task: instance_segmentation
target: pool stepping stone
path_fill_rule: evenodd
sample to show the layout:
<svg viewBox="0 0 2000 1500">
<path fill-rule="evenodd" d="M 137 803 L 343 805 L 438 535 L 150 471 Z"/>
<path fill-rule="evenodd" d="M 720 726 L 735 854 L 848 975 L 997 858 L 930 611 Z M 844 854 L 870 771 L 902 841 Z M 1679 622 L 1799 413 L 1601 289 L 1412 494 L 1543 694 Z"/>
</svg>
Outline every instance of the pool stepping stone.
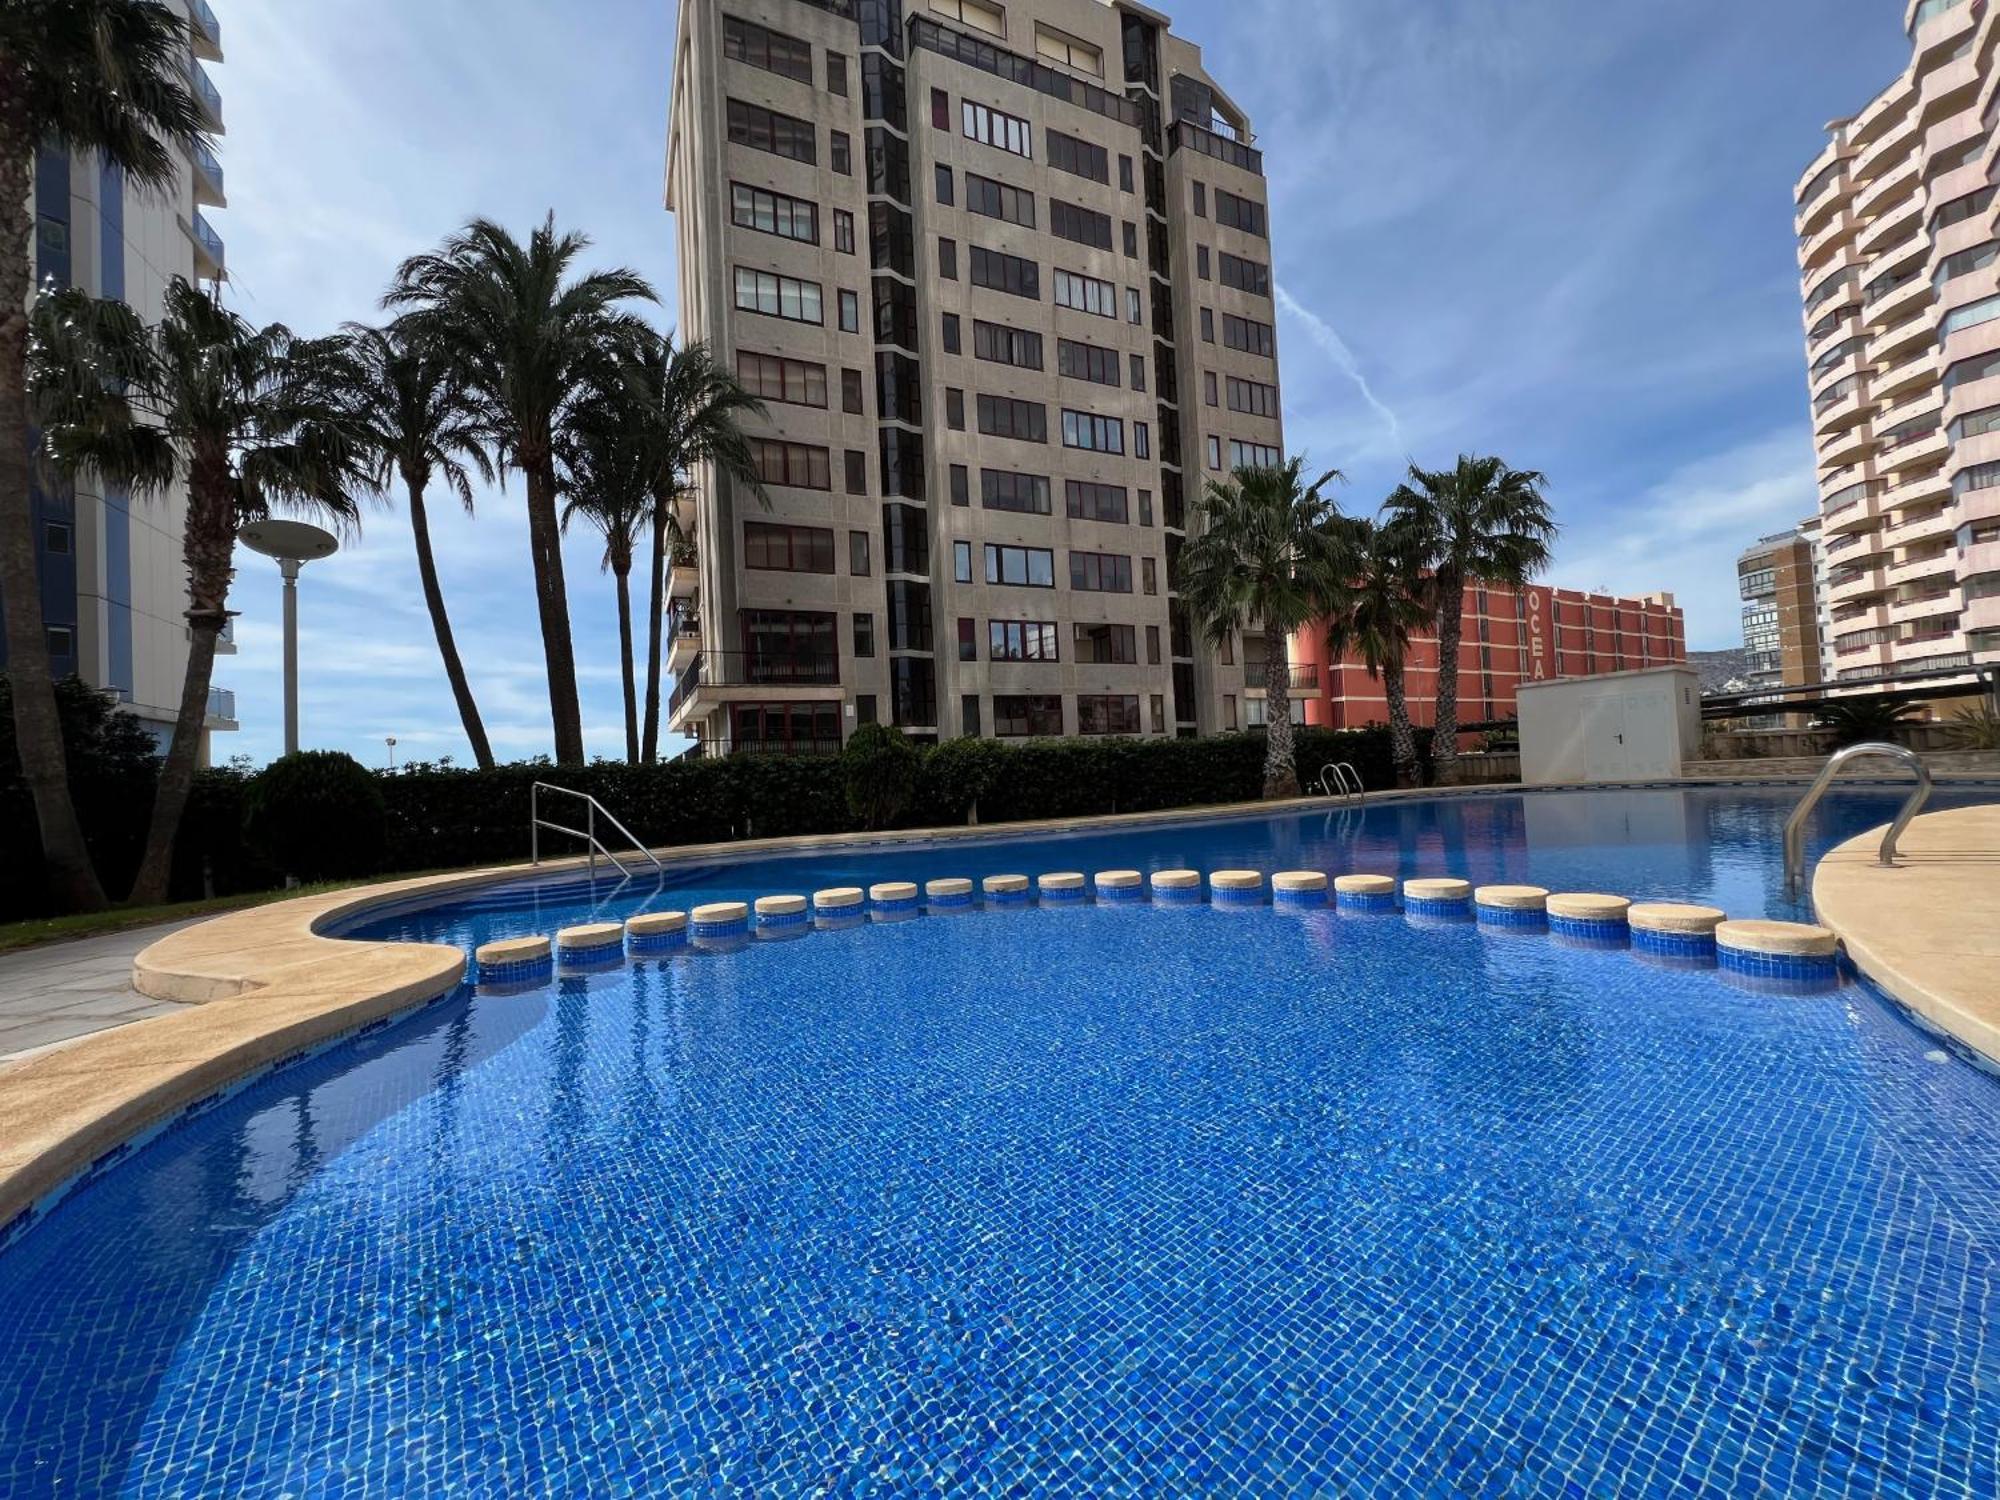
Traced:
<svg viewBox="0 0 2000 1500">
<path fill-rule="evenodd" d="M 685 947 L 688 940 L 688 915 L 680 910 L 640 914 L 628 919 L 624 925 L 627 949 L 634 953 L 649 953 Z"/>
<path fill-rule="evenodd" d="M 551 968 L 551 942 L 546 936 L 537 935 L 493 941 L 477 946 L 474 957 L 475 982 L 487 984 L 546 978 Z"/>
<path fill-rule="evenodd" d="M 1722 921 L 1713 929 L 1719 966 L 1736 973 L 1769 978 L 1823 980 L 1837 975 L 1838 939 L 1830 929 L 1811 924 L 1751 919 Z"/>
<path fill-rule="evenodd" d="M 1261 905 L 1264 898 L 1265 878 L 1261 871 L 1226 869 L 1212 872 L 1209 878 L 1212 905 L 1230 907 Z"/>
<path fill-rule="evenodd" d="M 1326 874 L 1318 871 L 1283 871 L 1275 874 L 1270 878 L 1274 904 L 1286 907 L 1323 907 L 1326 903 L 1329 883 Z"/>
<path fill-rule="evenodd" d="M 621 922 L 594 922 L 561 928 L 556 935 L 555 947 L 558 960 L 566 964 L 607 963 L 623 957 L 624 928 Z"/>
<path fill-rule="evenodd" d="M 694 907 L 690 915 L 692 934 L 698 940 L 724 939 L 746 934 L 749 930 L 750 908 L 740 900 L 704 904 Z"/>
<path fill-rule="evenodd" d="M 1336 909 L 1359 913 L 1376 913 L 1396 910 L 1396 884 L 1391 877 L 1375 874 L 1351 873 L 1338 876 L 1333 881 Z"/>
<path fill-rule="evenodd" d="M 761 897 L 753 904 L 758 930 L 801 928 L 809 919 L 807 900 L 803 895 L 785 894 Z"/>
<path fill-rule="evenodd" d="M 1634 904 L 1627 913 L 1633 946 L 1639 951 L 1669 957 L 1712 958 L 1717 954 L 1715 931 L 1727 916 L 1720 908 L 1684 903 L 1648 902 Z"/>
<path fill-rule="evenodd" d="M 1403 883 L 1403 903 L 1406 914 L 1418 916 L 1443 917 L 1457 917 L 1470 915 L 1473 891 L 1469 881 L 1454 877 L 1411 878 Z"/>
<path fill-rule="evenodd" d="M 926 905 L 932 908 L 949 909 L 971 907 L 974 903 L 974 886 L 969 879 L 954 877 L 929 880 L 924 887 Z"/>
<path fill-rule="evenodd" d="M 1201 875 L 1197 870 L 1175 869 L 1155 872 L 1149 878 L 1150 891 L 1155 905 L 1194 905 L 1201 900 Z"/>
<path fill-rule="evenodd" d="M 1514 884 L 1493 884 L 1477 887 L 1473 893 L 1475 912 L 1480 923 L 1498 927 L 1542 928 L 1546 926 L 1548 891 L 1538 886 Z"/>
<path fill-rule="evenodd" d="M 1546 906 L 1550 930 L 1556 936 L 1598 941 L 1621 941 L 1629 934 L 1627 915 L 1632 903 L 1626 898 L 1600 893 L 1558 893 L 1548 896 Z"/>
<path fill-rule="evenodd" d="M 1002 874 L 985 877 L 981 884 L 982 892 L 989 904 L 1007 906 L 1025 904 L 1029 898 L 1029 880 L 1024 874 Z"/>
<path fill-rule="evenodd" d="M 1104 903 L 1127 903 L 1143 901 L 1145 894 L 1142 874 L 1136 870 L 1110 870 L 1097 872 L 1092 879 L 1097 899 Z"/>
<path fill-rule="evenodd" d="M 1036 883 L 1039 899 L 1046 904 L 1082 902 L 1086 894 L 1084 875 L 1080 872 L 1065 871 L 1041 874 Z"/>
</svg>

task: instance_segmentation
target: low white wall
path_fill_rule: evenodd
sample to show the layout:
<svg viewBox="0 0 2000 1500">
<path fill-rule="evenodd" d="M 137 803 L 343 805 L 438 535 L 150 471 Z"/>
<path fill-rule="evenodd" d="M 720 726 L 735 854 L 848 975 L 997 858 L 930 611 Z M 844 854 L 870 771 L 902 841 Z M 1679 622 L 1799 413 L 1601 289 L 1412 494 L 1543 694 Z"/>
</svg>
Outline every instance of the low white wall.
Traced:
<svg viewBox="0 0 2000 1500">
<path fill-rule="evenodd" d="M 1683 665 L 1579 678 L 1563 678 L 1521 684 L 1518 690 L 1522 781 L 1526 785 L 1677 777 L 1699 754 L 1701 730 L 1698 674 Z"/>
</svg>

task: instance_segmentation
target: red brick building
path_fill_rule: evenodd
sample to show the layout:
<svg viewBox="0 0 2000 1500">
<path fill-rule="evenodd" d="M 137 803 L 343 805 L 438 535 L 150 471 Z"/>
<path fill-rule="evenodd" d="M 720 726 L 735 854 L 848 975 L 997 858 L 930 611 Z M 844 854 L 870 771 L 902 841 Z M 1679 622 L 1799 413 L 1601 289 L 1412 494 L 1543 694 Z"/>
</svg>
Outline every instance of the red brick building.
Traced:
<svg viewBox="0 0 2000 1500">
<path fill-rule="evenodd" d="M 1668 593 L 1630 599 L 1531 584 L 1521 591 L 1476 583 L 1466 585 L 1458 686 L 1460 723 L 1510 719 L 1516 716 L 1515 691 L 1521 680 L 1586 676 L 1686 661 L 1684 617 Z M 1356 658 L 1329 659 L 1325 625 L 1317 623 L 1292 638 L 1293 696 L 1304 703 L 1304 723 L 1338 729 L 1388 721 L 1384 684 Z M 1413 637 L 1404 669 L 1411 722 L 1420 726 L 1434 723 L 1439 654 L 1434 631 Z"/>
</svg>

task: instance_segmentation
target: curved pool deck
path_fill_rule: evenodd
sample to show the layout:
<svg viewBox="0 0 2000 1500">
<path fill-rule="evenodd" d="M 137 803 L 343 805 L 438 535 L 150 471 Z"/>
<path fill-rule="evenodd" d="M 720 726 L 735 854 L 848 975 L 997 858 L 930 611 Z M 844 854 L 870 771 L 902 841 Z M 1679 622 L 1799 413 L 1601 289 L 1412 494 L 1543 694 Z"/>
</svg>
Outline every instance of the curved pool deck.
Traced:
<svg viewBox="0 0 2000 1500">
<path fill-rule="evenodd" d="M 134 986 L 154 998 L 196 1002 L 192 1009 L 100 1032 L 0 1067 L 0 1244 L 22 1216 L 185 1110 L 271 1066 L 453 993 L 467 975 L 466 953 L 448 945 L 327 937 L 322 932 L 378 909 L 584 866 L 578 859 L 499 867 L 392 882 L 235 912 L 175 933 L 145 949 L 135 964 Z M 1912 823 L 1895 870 L 1872 866 L 1880 828 L 1842 845 L 1824 860 L 1812 892 L 1821 919 L 1839 935 L 1860 972 L 1901 1003 L 2000 1064 L 2000 988 L 1990 977 L 2000 953 L 2000 804 L 1931 814 Z M 1326 808 L 1324 798 L 1000 825 L 748 841 L 662 850 L 675 863 L 859 847 L 884 847 L 1212 820 Z M 1519 793 L 1521 787 L 1372 794 L 1368 802 Z"/>
<path fill-rule="evenodd" d="M 1880 827 L 1844 842 L 1822 858 L 1813 877 L 1812 898 L 1818 919 L 1837 933 L 1856 968 L 1882 991 L 1931 1024 L 1995 1063 L 2000 1063 L 2000 805 L 1985 805 L 1923 815 L 1913 820 L 1900 841 L 1895 865 L 1879 865 Z"/>
</svg>

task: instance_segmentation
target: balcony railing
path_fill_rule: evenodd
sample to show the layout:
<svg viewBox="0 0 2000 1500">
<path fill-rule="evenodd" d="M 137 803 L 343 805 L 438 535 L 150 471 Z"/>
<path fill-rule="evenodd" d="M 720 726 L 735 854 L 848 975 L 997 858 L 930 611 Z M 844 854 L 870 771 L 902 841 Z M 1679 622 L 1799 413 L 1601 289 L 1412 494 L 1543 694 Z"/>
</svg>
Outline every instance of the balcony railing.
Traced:
<svg viewBox="0 0 2000 1500">
<path fill-rule="evenodd" d="M 193 217 L 192 231 L 197 241 L 216 267 L 218 277 L 226 266 L 224 241 L 200 212 L 196 211 Z"/>
<path fill-rule="evenodd" d="M 191 0 L 190 7 L 195 25 L 201 33 L 219 48 L 223 39 L 219 22 L 207 0 Z"/>
<path fill-rule="evenodd" d="M 233 690 L 211 686 L 208 692 L 206 715 L 212 719 L 234 722 L 236 718 L 236 697 Z"/>
<path fill-rule="evenodd" d="M 704 652 L 696 655 L 677 681 L 670 701 L 670 713 L 677 711 L 696 690 L 703 687 L 738 687 L 761 686 L 785 687 L 838 685 L 840 679 L 838 654 L 759 652 Z"/>
<path fill-rule="evenodd" d="M 1303 691 L 1316 689 L 1319 684 L 1318 667 L 1312 664 L 1294 664 L 1288 668 L 1288 689 L 1292 691 Z M 1266 664 L 1260 661 L 1244 663 L 1244 686 L 1254 689 L 1263 689 L 1266 685 Z"/>
<path fill-rule="evenodd" d="M 187 65 L 193 91 L 217 128 L 221 127 L 223 116 L 221 95 L 199 61 L 190 56 Z"/>
<path fill-rule="evenodd" d="M 198 169 L 210 180 L 219 197 L 223 193 L 225 182 L 223 167 L 213 151 L 203 142 L 197 139 L 191 143 L 191 155 Z"/>
<path fill-rule="evenodd" d="M 1175 119 L 1170 130 L 1171 151 L 1186 148 L 1258 175 L 1263 175 L 1263 159 L 1261 151 L 1224 136 L 1190 119 Z"/>
</svg>

